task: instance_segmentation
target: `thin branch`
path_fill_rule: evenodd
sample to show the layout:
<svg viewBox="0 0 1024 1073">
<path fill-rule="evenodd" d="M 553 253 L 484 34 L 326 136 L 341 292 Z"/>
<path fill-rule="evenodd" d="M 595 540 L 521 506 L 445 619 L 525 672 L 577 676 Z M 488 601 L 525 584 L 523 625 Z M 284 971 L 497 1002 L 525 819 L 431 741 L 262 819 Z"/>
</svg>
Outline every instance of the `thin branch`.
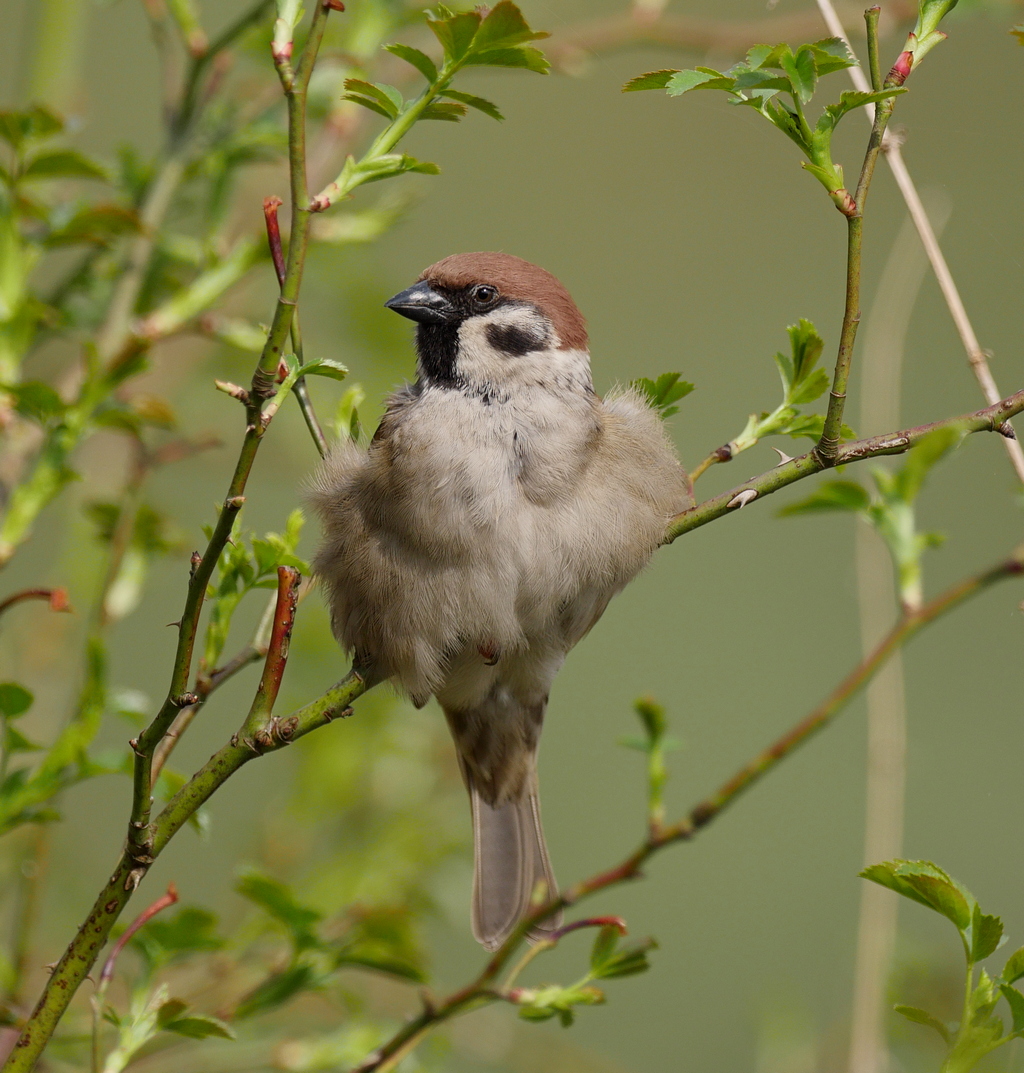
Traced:
<svg viewBox="0 0 1024 1073">
<path fill-rule="evenodd" d="M 986 352 L 981 348 L 957 287 L 916 187 L 903 159 L 900 141 L 889 133 L 884 140 L 882 147 L 897 184 L 913 219 L 975 376 L 988 403 L 993 405 L 1002 397 L 989 368 Z M 831 0 L 815 0 L 830 33 L 849 42 L 842 20 Z M 1004 446 L 1018 478 L 1024 484 L 1024 450 L 1016 438 L 1004 437 Z M 849 69 L 850 78 L 857 90 L 866 92 L 871 88 L 861 68 L 857 66 Z M 874 115 L 871 105 L 866 108 L 869 118 Z"/>
<path fill-rule="evenodd" d="M 826 463 L 815 450 L 785 462 L 729 491 L 711 498 L 677 515 L 669 525 L 663 543 L 671 543 L 679 536 L 804 478 L 828 468 L 879 456 L 904 453 L 931 432 L 941 428 L 959 428 L 964 434 L 985 431 L 999 431 L 1006 420 L 1024 410 L 1024 389 L 1002 400 L 998 404 L 969 414 L 900 431 L 842 444 L 832 462 Z"/>
<path fill-rule="evenodd" d="M 0 616 L 17 604 L 29 600 L 38 599 L 47 601 L 51 610 L 57 612 L 71 612 L 72 608 L 68 600 L 67 590 L 62 588 L 30 588 L 15 593 L 0 601 Z"/>
<path fill-rule="evenodd" d="M 926 626 L 999 581 L 1024 574 L 1024 544 L 1007 560 L 950 588 L 916 612 L 904 616 L 883 641 L 832 692 L 822 704 L 720 786 L 718 790 L 692 808 L 682 820 L 650 833 L 640 847 L 615 867 L 569 887 L 523 919 L 503 945 L 494 953 L 474 982 L 424 1010 L 357 1066 L 351 1073 L 388 1073 L 434 1028 L 473 1007 L 506 998 L 492 986 L 530 932 L 556 912 L 572 906 L 595 893 L 640 877 L 641 867 L 650 858 L 669 845 L 690 840 L 788 756 L 826 726 L 837 716 L 894 653 Z"/>
</svg>

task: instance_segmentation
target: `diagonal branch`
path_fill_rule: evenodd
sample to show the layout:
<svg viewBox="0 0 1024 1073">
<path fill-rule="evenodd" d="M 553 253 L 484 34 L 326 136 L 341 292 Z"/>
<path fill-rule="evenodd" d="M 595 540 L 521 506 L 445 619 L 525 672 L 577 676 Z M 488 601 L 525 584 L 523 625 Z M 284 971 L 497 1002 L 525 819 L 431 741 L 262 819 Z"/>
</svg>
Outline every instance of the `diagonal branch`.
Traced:
<svg viewBox="0 0 1024 1073">
<path fill-rule="evenodd" d="M 572 906 L 598 892 L 641 877 L 641 867 L 651 857 L 672 844 L 689 841 L 789 755 L 830 723 L 901 647 L 926 626 L 998 582 L 1024 573 L 1024 544 L 1001 563 L 955 585 L 923 607 L 904 616 L 883 641 L 809 715 L 733 775 L 712 794 L 697 804 L 677 823 L 652 829 L 642 844 L 619 865 L 573 885 L 528 915 L 495 953 L 475 980 L 443 1000 L 429 1005 L 351 1072 L 356 1073 L 388 1073 L 435 1027 L 474 1007 L 515 997 L 495 989 L 495 982 L 530 932 L 555 912 Z"/>
<path fill-rule="evenodd" d="M 1024 410 L 1024 389 L 1002 400 L 998 404 L 969 414 L 892 433 L 880 435 L 840 445 L 834 460 L 828 463 L 814 450 L 785 462 L 762 474 L 726 492 L 711 498 L 677 515 L 669 525 L 663 543 L 671 543 L 679 536 L 744 506 L 753 501 L 825 469 L 878 456 L 904 453 L 931 432 L 943 428 L 957 428 L 966 434 L 983 431 L 999 431 L 1008 419 Z"/>
</svg>

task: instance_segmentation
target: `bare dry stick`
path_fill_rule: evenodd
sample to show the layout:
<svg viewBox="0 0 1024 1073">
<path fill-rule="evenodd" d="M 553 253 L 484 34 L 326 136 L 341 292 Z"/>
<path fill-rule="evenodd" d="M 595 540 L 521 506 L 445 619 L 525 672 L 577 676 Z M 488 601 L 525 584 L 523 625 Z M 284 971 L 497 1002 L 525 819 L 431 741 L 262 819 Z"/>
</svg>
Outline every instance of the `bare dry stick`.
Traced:
<svg viewBox="0 0 1024 1073">
<path fill-rule="evenodd" d="M 883 140 L 882 148 L 898 186 L 910 212 L 963 345 L 973 372 L 988 403 L 993 405 L 1001 396 L 990 370 L 986 353 L 980 345 L 927 213 L 903 159 L 899 140 L 890 133 Z M 816 0 L 829 32 L 849 43 L 849 39 L 832 0 Z M 1004 437 L 1004 446 L 1019 480 L 1024 484 L 1024 451 L 1016 438 Z M 861 67 L 847 69 L 857 91 L 870 92 L 871 87 Z M 869 104 L 864 109 L 873 121 L 874 106 Z"/>
</svg>

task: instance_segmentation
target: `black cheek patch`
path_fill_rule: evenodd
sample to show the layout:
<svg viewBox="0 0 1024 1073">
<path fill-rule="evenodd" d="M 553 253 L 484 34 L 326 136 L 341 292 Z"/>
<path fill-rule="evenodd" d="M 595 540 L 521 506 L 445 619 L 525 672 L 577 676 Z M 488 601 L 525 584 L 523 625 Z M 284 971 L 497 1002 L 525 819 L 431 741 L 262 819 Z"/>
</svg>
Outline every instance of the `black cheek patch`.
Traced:
<svg viewBox="0 0 1024 1073">
<path fill-rule="evenodd" d="M 509 324 L 489 324 L 486 329 L 487 340 L 491 347 L 511 356 L 520 356 L 545 348 L 548 342 L 546 334 L 531 329 Z"/>
</svg>

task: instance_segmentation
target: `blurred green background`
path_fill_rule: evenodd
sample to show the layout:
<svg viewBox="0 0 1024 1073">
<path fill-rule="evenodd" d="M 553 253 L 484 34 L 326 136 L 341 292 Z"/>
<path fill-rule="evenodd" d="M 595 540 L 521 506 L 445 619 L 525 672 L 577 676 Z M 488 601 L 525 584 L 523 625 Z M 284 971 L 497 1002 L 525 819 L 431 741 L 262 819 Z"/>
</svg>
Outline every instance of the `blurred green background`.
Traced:
<svg viewBox="0 0 1024 1073">
<path fill-rule="evenodd" d="M 842 311 L 843 225 L 836 211 L 798 164 L 796 149 L 751 110 L 732 108 L 718 94 L 621 96 L 619 86 L 636 72 L 731 58 L 634 48 L 593 59 L 578 75 L 469 74 L 461 87 L 497 100 L 508 119 L 416 128 L 408 151 L 442 163 L 442 176 L 408 181 L 419 202 L 378 245 L 313 252 L 302 302 L 307 353 L 343 360 L 368 393 L 365 420 L 372 426 L 385 391 L 413 373 L 411 327 L 380 307 L 428 264 L 456 250 L 504 250 L 543 264 L 565 282 L 589 321 L 597 386 L 676 369 L 698 386 L 670 423 L 683 460 L 691 465 L 739 431 L 748 413 L 775 405 L 778 379 L 770 358 L 797 317 L 813 319 L 833 352 Z M 455 1069 L 814 1073 L 843 1069 L 862 852 L 864 728 L 860 702 L 693 842 L 652 862 L 645 880 L 598 897 L 589 908 L 626 917 L 634 934 L 658 937 L 651 973 L 609 985 L 608 1007 L 583 1011 L 572 1030 L 522 1024 L 507 1008 L 475 1013 L 453 1031 L 448 1060 Z M 619 598 L 562 671 L 552 695 L 540 764 L 546 827 L 557 873 L 564 883 L 617 862 L 643 834 L 641 761 L 616 743 L 633 730 L 632 699 L 648 692 L 663 702 L 684 748 L 671 759 L 670 812 L 693 803 L 810 708 L 859 657 L 851 522 L 847 518 L 776 519 L 776 508 L 807 493 L 803 485 L 683 537 Z M 438 991 L 462 984 L 483 960 L 469 933 L 470 825 L 436 706 L 418 713 L 374 695 L 358 704 L 356 715 L 240 772 L 213 800 L 207 838 L 185 830 L 145 880 L 152 897 L 172 878 L 186 900 L 211 906 L 230 921 L 247 911 L 231 887 L 239 862 L 259 861 L 330 912 L 354 898 L 387 897 L 403 883 L 401 862 L 373 859 L 374 833 L 388 829 L 413 857 L 441 861 L 429 870 L 427 929 Z M 927 632 L 906 654 L 910 732 L 906 856 L 932 858 L 970 886 L 988 911 L 1002 913 L 1014 947 L 1024 939 L 1021 649 L 1020 592 L 1007 584 Z M 944 195 L 953 210 L 942 243 L 1005 394 L 1024 384 L 1020 334 L 1023 304 L 1024 51 L 1006 31 L 1017 11 L 990 5 L 952 19 L 949 42 L 932 54 L 897 109 L 909 166 L 922 189 Z M 142 605 L 113 636 L 113 681 L 158 699 L 168 673 L 188 558 L 226 485 L 239 428 L 235 403 L 212 390 L 212 377 L 246 378 L 251 358 L 191 340 L 160 348 L 150 387 L 171 398 L 188 432 L 216 431 L 227 446 L 159 473 L 149 497 L 171 516 L 185 551 L 159 563 Z M 105 158 L 125 139 L 155 150 L 159 107 L 156 64 L 139 4 L 81 4 L 80 71 L 73 94 L 78 144 Z M 922 527 L 947 532 L 948 543 L 928 560 L 929 592 L 995 559 L 1020 537 L 1020 499 L 997 438 L 974 436 L 935 475 L 921 504 Z M 69 791 L 50 854 L 40 961 L 55 960 L 120 850 L 130 786 L 111 776 Z M 901 421 L 912 425 L 982 405 L 937 288 L 927 279 L 911 320 Z M 0 675 L 20 678 L 40 696 L 36 727 L 57 726 L 79 679 L 65 646 L 81 622 L 30 606 L 0 639 Z M 88 605 L 98 558 L 74 488 L 44 516 L 37 539 L 11 565 L 19 584 L 68 584 L 74 605 Z M 296 410 L 288 408 L 257 461 L 245 527 L 279 530 L 317 459 Z M 317 693 L 344 671 L 318 597 L 305 601 L 279 712 Z M 960 971 L 949 927 L 907 906 L 901 910 L 900 973 L 913 978 Z M 4 45 L 2 99 L 23 101 L 31 74 L 36 2 L 0 0 Z M 865 311 L 905 211 L 888 171 L 880 165 L 866 228 Z M 190 772 L 235 728 L 252 686 L 247 678 L 216 697 L 179 751 L 175 766 Z M 521 5 L 535 27 L 559 31 L 622 6 L 614 0 L 528 0 Z M 674 0 L 671 12 L 714 19 L 765 19 L 765 0 Z M 118 479 L 121 455 L 113 437 L 98 435 L 80 460 L 94 488 Z M 706 496 L 772 465 L 776 456 L 762 445 L 701 481 Z M 546 957 L 539 978 L 573 979 L 586 949 L 582 939 Z M 238 207 L 239 219 L 256 227 L 262 196 L 285 192 L 280 175 L 270 168 Z M 231 304 L 266 320 L 273 291 L 268 270 Z M 866 128 L 853 116 L 840 136 L 838 159 L 854 170 Z M 212 27 L 242 6 L 230 0 L 203 4 Z M 103 743 L 121 746 L 129 727 L 112 721 Z M 784 0 L 772 9 L 779 17 L 814 5 Z M 331 387 L 312 386 L 326 408 Z"/>
</svg>

